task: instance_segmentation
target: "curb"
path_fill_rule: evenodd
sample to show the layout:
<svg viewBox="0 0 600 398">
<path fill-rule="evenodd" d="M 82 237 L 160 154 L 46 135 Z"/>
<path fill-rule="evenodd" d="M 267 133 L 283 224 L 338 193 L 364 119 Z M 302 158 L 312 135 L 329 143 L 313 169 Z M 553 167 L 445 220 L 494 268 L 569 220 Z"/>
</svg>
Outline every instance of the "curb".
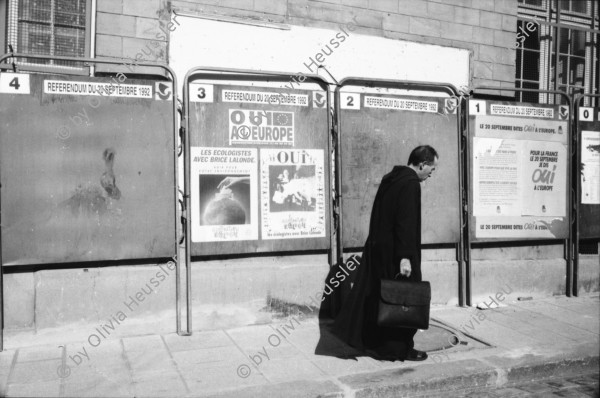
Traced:
<svg viewBox="0 0 600 398">
<path fill-rule="evenodd" d="M 458 374 L 447 377 L 422 379 L 409 382 L 378 385 L 355 389 L 352 397 L 416 397 L 443 392 L 447 394 L 457 390 L 473 390 L 502 388 L 517 384 L 559 376 L 563 377 L 576 376 L 587 373 L 598 372 L 599 366 L 599 356 L 589 356 L 581 358 L 568 358 L 560 360 L 504 368 L 500 367 L 493 368 L 493 362 L 486 360 L 477 360 L 486 370 L 473 372 L 465 375 Z M 398 369 L 394 369 L 395 379 L 399 379 Z"/>
<path fill-rule="evenodd" d="M 381 371 L 344 376 L 334 379 L 294 381 L 264 386 L 256 386 L 204 395 L 212 397 L 275 397 L 284 395 L 291 398 L 310 397 L 335 398 L 355 398 L 420 397 L 443 393 L 450 396 L 452 391 L 464 390 L 471 391 L 509 387 L 515 384 L 524 383 L 558 376 L 567 377 L 571 375 L 575 376 L 598 371 L 599 363 L 599 356 L 588 356 L 581 358 L 568 358 L 546 362 L 535 363 L 512 367 L 494 367 L 491 359 L 458 361 L 449 370 L 448 365 L 431 365 L 420 367 L 418 372 L 412 367 L 391 369 Z M 448 374 L 441 377 L 430 377 L 429 374 Z M 412 380 L 405 380 L 413 373 L 418 373 Z M 472 371 L 464 372 L 465 367 Z"/>
</svg>

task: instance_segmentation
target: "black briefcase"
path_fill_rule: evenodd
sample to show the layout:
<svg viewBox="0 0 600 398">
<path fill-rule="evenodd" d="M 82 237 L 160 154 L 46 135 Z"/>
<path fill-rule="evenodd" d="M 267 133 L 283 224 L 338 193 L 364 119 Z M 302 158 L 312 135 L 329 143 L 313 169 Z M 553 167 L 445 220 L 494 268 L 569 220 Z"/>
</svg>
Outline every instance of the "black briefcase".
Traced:
<svg viewBox="0 0 600 398">
<path fill-rule="evenodd" d="M 429 319 L 431 295 L 431 288 L 429 282 L 415 282 L 407 280 L 393 280 L 385 279 L 381 281 L 381 285 L 378 316 L 377 321 L 378 326 L 385 327 L 396 327 L 422 329 L 428 329 L 429 325 Z"/>
</svg>

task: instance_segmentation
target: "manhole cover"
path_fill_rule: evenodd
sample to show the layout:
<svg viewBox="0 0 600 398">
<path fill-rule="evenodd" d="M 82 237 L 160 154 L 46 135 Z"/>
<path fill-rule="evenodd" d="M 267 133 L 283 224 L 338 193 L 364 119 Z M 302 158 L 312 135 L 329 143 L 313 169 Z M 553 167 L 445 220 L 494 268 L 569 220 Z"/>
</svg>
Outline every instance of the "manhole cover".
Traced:
<svg viewBox="0 0 600 398">
<path fill-rule="evenodd" d="M 449 326 L 442 324 L 434 319 L 431 319 L 429 329 L 418 331 L 414 338 L 415 344 L 415 348 L 428 352 L 442 350 L 447 350 L 456 347 L 457 349 L 461 347 L 464 349 L 489 347 L 491 345 L 473 339 L 465 335 L 459 331 Z"/>
</svg>

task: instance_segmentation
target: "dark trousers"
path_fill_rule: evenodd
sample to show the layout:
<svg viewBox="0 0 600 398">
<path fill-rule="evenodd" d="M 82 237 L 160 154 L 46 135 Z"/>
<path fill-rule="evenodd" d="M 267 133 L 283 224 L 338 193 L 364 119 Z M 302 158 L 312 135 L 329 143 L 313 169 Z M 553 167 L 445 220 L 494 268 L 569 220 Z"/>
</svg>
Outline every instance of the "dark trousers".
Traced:
<svg viewBox="0 0 600 398">
<path fill-rule="evenodd" d="M 414 338 L 418 329 L 406 328 L 378 327 L 373 325 L 364 331 L 365 341 L 367 350 L 374 352 L 376 357 L 383 359 L 389 359 L 393 360 L 397 359 L 402 360 L 406 358 L 409 351 L 414 348 Z"/>
</svg>

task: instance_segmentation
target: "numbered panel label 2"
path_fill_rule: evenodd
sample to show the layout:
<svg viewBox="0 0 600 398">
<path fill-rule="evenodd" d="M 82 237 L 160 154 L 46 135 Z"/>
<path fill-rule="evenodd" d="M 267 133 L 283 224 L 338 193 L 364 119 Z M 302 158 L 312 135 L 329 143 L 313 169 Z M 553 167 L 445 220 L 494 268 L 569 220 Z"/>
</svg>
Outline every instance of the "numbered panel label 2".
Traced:
<svg viewBox="0 0 600 398">
<path fill-rule="evenodd" d="M 361 96 L 360 93 L 351 93 L 343 92 L 341 93 L 340 94 L 340 101 L 341 109 L 353 109 L 358 110 L 361 108 L 360 103 Z"/>
</svg>

